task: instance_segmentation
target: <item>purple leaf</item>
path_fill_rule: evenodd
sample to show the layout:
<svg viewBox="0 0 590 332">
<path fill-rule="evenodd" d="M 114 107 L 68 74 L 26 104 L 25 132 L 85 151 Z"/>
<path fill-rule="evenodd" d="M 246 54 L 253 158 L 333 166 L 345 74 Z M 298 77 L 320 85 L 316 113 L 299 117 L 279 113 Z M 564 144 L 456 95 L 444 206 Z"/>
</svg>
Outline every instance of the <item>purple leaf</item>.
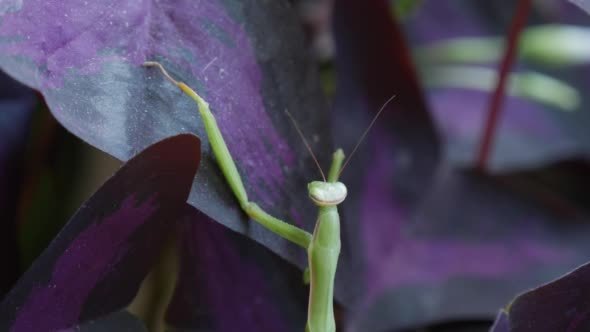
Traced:
<svg viewBox="0 0 590 332">
<path fill-rule="evenodd" d="M 437 180 L 431 184 L 431 192 L 418 203 L 419 209 L 408 209 L 392 200 L 398 192 L 385 185 L 376 185 L 388 168 L 387 159 L 375 162 L 382 167 L 367 176 L 366 197 L 360 208 L 362 224 L 358 241 L 364 244 L 366 270 L 362 278 L 365 282 L 365 295 L 360 304 L 359 314 L 351 323 L 359 330 L 375 330 L 415 326 L 434 321 L 471 318 L 491 318 L 495 310 L 515 294 L 531 286 L 551 279 L 586 260 L 584 253 L 590 248 L 584 236 L 590 231 L 586 216 L 568 216 L 527 192 L 521 192 L 520 187 L 536 190 L 525 182 L 514 188 L 515 177 L 506 179 L 465 172 L 440 169 Z M 391 315 L 400 312 L 404 315 Z"/>
<path fill-rule="evenodd" d="M 590 302 L 590 264 L 586 264 L 556 280 L 517 296 L 510 304 L 503 322 L 510 329 L 498 330 L 492 332 L 500 331 L 521 332 L 551 332 L 556 331 L 581 332 L 590 330 L 590 312 L 589 308 Z"/>
<path fill-rule="evenodd" d="M 514 72 L 527 69 L 544 73 L 568 83 L 579 89 L 582 96 L 582 104 L 575 111 L 567 112 L 517 97 L 507 97 L 499 121 L 489 165 L 490 171 L 505 172 L 548 165 L 554 162 L 575 157 L 588 158 L 590 154 L 590 136 L 586 129 L 590 124 L 590 116 L 583 110 L 588 108 L 590 99 L 584 97 L 583 91 L 587 90 L 590 65 L 553 70 L 533 64 L 519 58 Z M 414 45 L 421 46 L 455 37 L 477 37 L 506 36 L 516 2 L 492 2 L 483 4 L 460 0 L 451 2 L 437 1 L 424 2 L 423 6 L 408 20 L 404 26 Z M 484 129 L 491 93 L 476 92 L 457 88 L 438 88 L 428 89 L 429 102 L 446 144 L 446 158 L 455 164 L 466 166 L 473 165 L 480 146 L 481 133 Z M 567 2 L 551 1 L 544 6 L 536 5 L 531 15 L 533 23 L 585 24 L 585 20 L 580 20 L 579 10 Z"/>
<path fill-rule="evenodd" d="M 224 332 L 242 331 L 246 332 L 263 331 L 303 331 L 305 327 L 307 303 L 307 287 L 304 286 L 301 271 L 280 258 L 262 246 L 241 235 L 237 234 L 218 224 L 190 206 L 180 231 L 183 241 L 181 245 L 181 271 L 174 297 L 167 316 L 168 323 L 181 331 L 201 331 L 206 330 Z"/>
<path fill-rule="evenodd" d="M 200 158 L 200 141 L 192 135 L 179 135 L 153 145 L 128 162 L 85 203 L 46 250 L 22 278 L 0 306 L 0 330 L 17 332 L 66 329 L 85 321 L 119 310 L 130 302 L 158 254 L 166 234 L 172 229 L 173 223 L 182 213 Z"/>
<path fill-rule="evenodd" d="M 553 110 L 544 110 L 544 107 L 529 101 L 510 96 L 504 104 L 504 111 L 498 127 L 494 143 L 494 151 L 490 160 L 490 170 L 495 172 L 515 170 L 537 167 L 559 160 L 573 158 L 581 154 L 576 145 L 576 140 L 570 136 L 566 129 L 560 127 L 554 118 L 561 111 Z M 438 89 L 431 91 L 429 97 L 435 113 L 442 129 L 445 133 L 445 138 L 448 145 L 447 157 L 453 163 L 467 166 L 473 164 L 479 147 L 479 138 L 485 118 L 486 105 L 489 95 L 481 92 L 447 89 Z"/>
<path fill-rule="evenodd" d="M 17 249 L 16 218 L 20 185 L 22 180 L 23 157 L 29 131 L 30 122 L 36 103 L 36 98 L 33 91 L 19 84 L 4 74 L 0 72 L 0 219 L 2 223 L 1 227 L 3 236 L 0 240 L 0 261 L 2 261 L 3 271 L 0 277 L 0 296 L 4 295 L 18 278 L 19 272 L 18 262 L 19 254 Z"/>
<path fill-rule="evenodd" d="M 367 188 L 377 190 L 389 190 L 392 185 L 392 174 L 396 175 L 395 189 L 400 191 L 395 197 L 389 196 L 393 201 L 377 207 L 383 224 L 371 226 L 384 232 L 383 236 L 390 236 L 391 220 L 399 217 L 398 207 L 410 208 L 425 193 L 438 161 L 439 147 L 436 133 L 428 112 L 422 91 L 417 80 L 403 36 L 396 23 L 391 20 L 388 3 L 384 1 L 365 1 L 339 0 L 335 2 L 334 25 L 336 44 L 336 66 L 339 90 L 335 100 L 336 106 L 335 127 L 340 128 L 336 133 L 337 141 L 341 143 L 346 151 L 350 151 L 373 115 L 390 96 L 398 95 L 383 113 L 362 147 L 343 173 L 343 181 L 349 189 L 348 199 L 341 205 L 343 246 L 336 285 L 337 297 L 349 305 L 357 305 L 367 290 L 358 284 L 366 282 L 364 272 L 368 269 L 366 251 L 362 244 L 366 240 L 358 238 L 362 227 L 378 220 L 365 220 L 361 212 L 361 202 L 372 199 L 371 193 L 366 192 Z M 386 158 L 386 165 L 376 163 L 380 157 Z M 378 174 L 383 177 L 369 179 L 368 174 Z M 391 193 L 382 192 L 385 196 Z"/>
<path fill-rule="evenodd" d="M 332 151 L 329 127 L 315 69 L 307 58 L 303 38 L 294 14 L 286 1 L 273 1 L 261 6 L 258 1 L 191 1 L 106 1 L 64 0 L 49 2 L 42 0 L 15 1 L 0 8 L 0 67 L 21 81 L 42 91 L 54 115 L 69 130 L 91 144 L 124 161 L 150 144 L 166 137 L 184 132 L 196 133 L 205 140 L 202 170 L 194 183 L 189 202 L 212 218 L 239 232 L 244 233 L 293 261 L 303 264 L 305 255 L 292 244 L 273 236 L 256 223 L 247 223 L 212 157 L 201 120 L 193 102 L 154 70 L 140 66 L 147 60 L 160 60 L 175 77 L 194 87 L 210 104 L 245 182 L 251 200 L 256 201 L 271 213 L 312 230 L 315 217 L 312 204 L 307 201 L 306 182 L 318 178 L 311 159 L 284 112 L 285 108 L 294 113 L 306 136 L 312 139 L 314 150 L 325 166 Z"/>
</svg>

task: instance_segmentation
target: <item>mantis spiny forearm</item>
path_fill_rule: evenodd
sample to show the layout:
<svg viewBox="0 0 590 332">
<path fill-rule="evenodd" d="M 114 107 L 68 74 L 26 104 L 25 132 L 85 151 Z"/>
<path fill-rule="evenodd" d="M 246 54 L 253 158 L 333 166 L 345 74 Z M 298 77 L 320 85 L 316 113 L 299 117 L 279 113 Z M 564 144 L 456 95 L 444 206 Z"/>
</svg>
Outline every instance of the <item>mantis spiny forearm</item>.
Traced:
<svg viewBox="0 0 590 332">
<path fill-rule="evenodd" d="M 156 66 L 164 73 L 165 77 L 177 86 L 197 103 L 198 109 L 203 121 L 209 141 L 218 164 L 226 180 L 244 212 L 251 218 L 275 233 L 307 249 L 311 240 L 311 234 L 303 230 L 270 215 L 263 210 L 255 203 L 249 201 L 248 196 L 234 161 L 228 149 L 214 117 L 209 108 L 208 103 L 203 100 L 200 96 L 184 83 L 174 80 L 165 70 L 162 65 L 156 62 L 147 62 L 143 65 L 150 66 Z"/>
<path fill-rule="evenodd" d="M 218 164 L 231 189 L 244 212 L 251 218 L 278 235 L 307 249 L 308 254 L 310 289 L 306 332 L 336 332 L 333 308 L 334 281 L 340 249 L 340 224 L 337 206 L 345 199 L 347 192 L 345 185 L 337 181 L 341 171 L 344 159 L 342 150 L 337 150 L 334 154 L 327 181 L 314 181 L 308 184 L 309 196 L 319 209 L 318 218 L 312 235 L 305 231 L 270 215 L 260 208 L 257 204 L 250 202 L 237 168 L 207 103 L 200 96 L 184 83 L 174 80 L 158 62 L 147 62 L 143 65 L 158 67 L 167 78 L 195 101 L 204 123 L 207 135 Z"/>
</svg>

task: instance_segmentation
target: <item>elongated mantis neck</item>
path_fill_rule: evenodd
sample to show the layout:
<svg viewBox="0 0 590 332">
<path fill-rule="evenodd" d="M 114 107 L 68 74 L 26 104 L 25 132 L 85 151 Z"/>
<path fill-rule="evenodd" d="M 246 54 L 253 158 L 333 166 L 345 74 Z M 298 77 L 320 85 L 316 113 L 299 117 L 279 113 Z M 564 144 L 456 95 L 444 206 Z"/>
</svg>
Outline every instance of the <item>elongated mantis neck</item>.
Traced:
<svg viewBox="0 0 590 332">
<path fill-rule="evenodd" d="M 308 318 L 306 326 L 306 332 L 335 332 L 336 328 L 333 305 L 334 283 L 341 245 L 340 234 L 340 220 L 337 205 L 343 202 L 346 197 L 347 191 L 346 186 L 338 180 L 344 160 L 344 152 L 340 149 L 334 153 L 332 163 L 328 175 L 328 182 L 318 181 L 311 182 L 308 186 L 309 196 L 318 207 L 318 217 L 313 234 L 312 240 L 308 249 L 308 254 L 310 289 L 310 295 L 308 309 Z"/>
</svg>

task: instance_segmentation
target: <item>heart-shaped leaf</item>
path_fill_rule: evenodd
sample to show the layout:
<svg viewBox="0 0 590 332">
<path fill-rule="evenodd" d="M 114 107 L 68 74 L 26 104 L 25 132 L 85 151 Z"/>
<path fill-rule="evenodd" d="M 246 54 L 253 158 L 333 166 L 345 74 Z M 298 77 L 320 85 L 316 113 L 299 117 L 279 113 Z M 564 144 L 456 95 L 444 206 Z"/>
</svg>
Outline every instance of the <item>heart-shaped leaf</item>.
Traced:
<svg viewBox="0 0 590 332">
<path fill-rule="evenodd" d="M 129 303 L 156 258 L 164 242 L 162 238 L 174 228 L 174 221 L 182 214 L 200 158 L 200 142 L 195 136 L 185 134 L 173 137 L 153 145 L 128 162 L 85 203 L 4 300 L 0 307 L 0 331 L 55 331 L 72 327 L 81 323 L 121 309 Z"/>
<path fill-rule="evenodd" d="M 329 127 L 315 69 L 306 57 L 303 37 L 293 12 L 286 1 L 274 1 L 260 5 L 259 1 L 191 1 L 111 1 L 60 0 L 53 2 L 41 0 L 12 1 L 0 7 L 0 67 L 21 81 L 42 91 L 52 112 L 63 125 L 82 139 L 122 160 L 126 160 L 145 147 L 163 138 L 183 132 L 197 133 L 204 140 L 202 169 L 196 179 L 189 202 L 214 219 L 239 232 L 245 233 L 283 256 L 304 265 L 304 254 L 293 245 L 273 235 L 255 223 L 247 223 L 212 157 L 201 120 L 192 101 L 182 94 L 156 71 L 142 66 L 145 60 L 160 60 L 175 77 L 194 87 L 210 104 L 245 182 L 250 198 L 274 215 L 311 230 L 315 219 L 314 210 L 306 198 L 306 182 L 319 178 L 312 161 L 284 111 L 293 113 L 323 164 L 327 164 L 331 151 Z"/>
</svg>

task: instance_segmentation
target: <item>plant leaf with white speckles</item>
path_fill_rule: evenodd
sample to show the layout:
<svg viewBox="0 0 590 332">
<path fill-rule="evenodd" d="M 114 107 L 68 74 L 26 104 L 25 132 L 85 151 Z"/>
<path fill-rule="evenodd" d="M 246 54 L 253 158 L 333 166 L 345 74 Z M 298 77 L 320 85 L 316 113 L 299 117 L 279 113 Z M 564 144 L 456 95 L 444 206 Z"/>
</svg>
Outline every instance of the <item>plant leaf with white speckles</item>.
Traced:
<svg viewBox="0 0 590 332">
<path fill-rule="evenodd" d="M 281 255 L 302 265 L 305 254 L 283 239 L 273 236 L 260 226 L 246 220 L 214 162 L 205 132 L 194 103 L 154 69 L 141 66 L 145 60 L 161 61 L 174 77 L 192 86 L 209 102 L 245 182 L 250 198 L 273 214 L 311 230 L 315 219 L 313 206 L 306 197 L 306 183 L 319 177 L 310 157 L 284 111 L 291 110 L 307 137 L 313 138 L 313 146 L 326 168 L 331 154 L 330 131 L 315 67 L 306 56 L 304 40 L 294 12 L 286 1 L 259 2 L 254 0 L 150 1 L 23 0 L 0 6 L 0 68 L 31 87 L 41 90 L 52 112 L 61 123 L 80 138 L 122 160 L 126 160 L 150 144 L 169 136 L 185 132 L 197 133 L 203 140 L 203 166 L 196 179 L 189 202 L 217 221 L 262 243 Z"/>
</svg>

